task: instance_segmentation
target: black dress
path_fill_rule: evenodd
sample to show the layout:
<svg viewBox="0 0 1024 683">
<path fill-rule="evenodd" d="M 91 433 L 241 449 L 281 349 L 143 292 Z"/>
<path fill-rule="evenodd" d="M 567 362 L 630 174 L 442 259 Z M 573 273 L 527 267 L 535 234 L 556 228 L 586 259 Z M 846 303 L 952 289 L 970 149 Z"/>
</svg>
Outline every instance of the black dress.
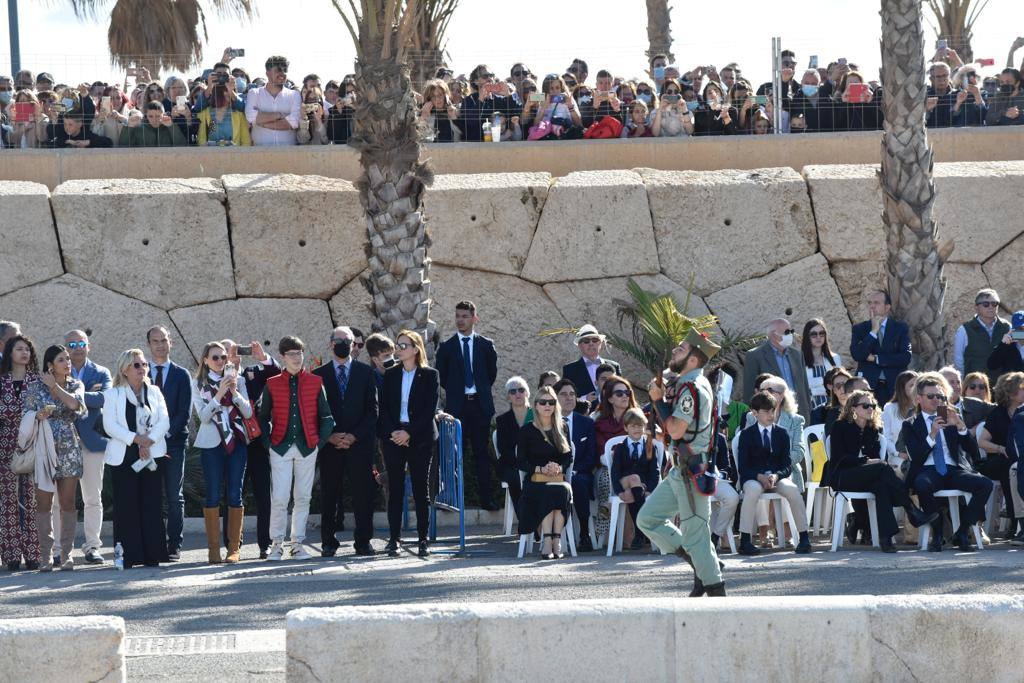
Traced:
<svg viewBox="0 0 1024 683">
<path fill-rule="evenodd" d="M 526 473 L 518 506 L 519 534 L 534 533 L 544 518 L 553 511 L 561 511 L 567 523 L 569 519 L 569 510 L 572 499 L 571 487 L 568 482 L 542 483 L 530 481 L 536 467 L 542 467 L 549 462 L 554 462 L 560 465 L 565 472 L 570 470 L 572 458 L 570 449 L 561 452 L 543 435 L 533 422 L 523 426 L 520 431 L 517 452 L 517 463 L 520 470 Z M 568 436 L 563 425 L 563 433 L 568 444 Z"/>
<path fill-rule="evenodd" d="M 110 468 L 113 484 L 115 524 L 114 541 L 122 544 L 124 565 L 126 569 L 136 565 L 157 566 L 161 562 L 169 561 L 162 510 L 163 484 L 160 470 L 152 471 L 146 468 L 137 474 L 131 467 L 139 458 L 139 447 L 134 443 L 127 447 L 122 464 Z M 137 418 L 135 405 L 126 399 L 125 415 L 127 424 L 133 429 Z"/>
<path fill-rule="evenodd" d="M 1000 482 L 1003 492 L 1010 491 L 1010 469 L 1015 459 L 1000 453 L 988 453 L 979 449 L 979 459 L 974 465 L 979 474 Z M 1011 418 L 1005 407 L 998 406 L 990 412 L 985 421 L 985 430 L 989 432 L 990 439 L 994 444 L 1006 447 L 1008 443 Z M 1005 502 L 1009 516 L 1013 519 L 1017 513 L 1014 508 L 1012 495 L 1004 495 Z"/>
<path fill-rule="evenodd" d="M 513 412 L 510 408 L 508 411 L 497 416 L 495 420 L 497 449 L 497 460 L 496 467 L 498 475 L 508 486 L 508 491 L 513 502 L 513 506 L 517 506 L 522 489 L 522 478 L 516 462 L 516 451 L 519 435 L 522 428 L 518 423 Z"/>
</svg>

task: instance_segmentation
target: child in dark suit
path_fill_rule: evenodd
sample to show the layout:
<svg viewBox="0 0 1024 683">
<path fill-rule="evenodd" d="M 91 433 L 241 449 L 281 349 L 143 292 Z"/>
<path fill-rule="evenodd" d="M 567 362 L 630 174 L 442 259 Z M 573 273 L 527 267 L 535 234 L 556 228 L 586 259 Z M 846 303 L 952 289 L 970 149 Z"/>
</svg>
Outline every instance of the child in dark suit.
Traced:
<svg viewBox="0 0 1024 683">
<path fill-rule="evenodd" d="M 631 408 L 624 413 L 622 420 L 628 436 L 613 449 L 610 474 L 613 490 L 629 508 L 632 521 L 636 530 L 631 548 L 640 549 L 644 544 L 649 542 L 636 525 L 636 518 L 648 494 L 656 488 L 659 482 L 659 473 L 657 452 L 653 447 L 649 457 L 646 452 L 646 434 L 647 420 L 640 408 Z"/>
</svg>

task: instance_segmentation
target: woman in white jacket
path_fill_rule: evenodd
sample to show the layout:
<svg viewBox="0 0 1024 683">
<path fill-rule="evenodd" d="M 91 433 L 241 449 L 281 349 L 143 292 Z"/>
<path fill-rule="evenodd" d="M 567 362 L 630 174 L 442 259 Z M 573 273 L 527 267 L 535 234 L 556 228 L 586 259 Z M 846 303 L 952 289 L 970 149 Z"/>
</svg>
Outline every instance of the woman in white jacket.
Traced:
<svg viewBox="0 0 1024 683">
<path fill-rule="evenodd" d="M 247 394 L 244 378 L 238 374 L 237 368 L 229 362 L 226 348 L 219 342 L 210 342 L 205 345 L 192 385 L 192 407 L 199 420 L 199 427 L 193 445 L 200 449 L 205 488 L 204 516 L 208 547 L 208 560 L 210 564 L 225 561 L 232 563 L 238 562 L 244 512 L 242 501 L 242 489 L 247 459 L 245 419 L 251 418 L 253 413 Z M 220 523 L 220 504 L 222 483 L 225 487 L 228 506 L 228 552 L 226 558 L 221 558 Z"/>
<path fill-rule="evenodd" d="M 167 455 L 165 438 L 170 426 L 166 403 L 159 389 L 149 384 L 148 373 L 149 366 L 141 349 L 128 349 L 119 356 L 112 387 L 104 392 L 103 427 L 109 438 L 105 453 L 105 464 L 110 468 L 113 486 L 115 525 L 115 543 L 121 543 L 125 569 L 141 564 L 152 567 L 168 560 L 165 527 L 162 514 L 163 482 L 155 461 Z"/>
</svg>

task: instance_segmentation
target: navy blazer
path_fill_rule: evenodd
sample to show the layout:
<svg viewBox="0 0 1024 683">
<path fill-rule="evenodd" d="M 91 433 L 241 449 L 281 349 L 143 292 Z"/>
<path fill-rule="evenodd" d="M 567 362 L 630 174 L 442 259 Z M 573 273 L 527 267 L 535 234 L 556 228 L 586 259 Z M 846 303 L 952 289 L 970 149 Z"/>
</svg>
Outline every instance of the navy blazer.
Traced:
<svg viewBox="0 0 1024 683">
<path fill-rule="evenodd" d="M 623 493 L 623 489 L 620 480 L 624 477 L 634 474 L 639 475 L 647 491 L 652 492 L 657 487 L 659 480 L 658 458 L 654 453 L 649 460 L 646 456 L 644 445 L 649 436 L 645 435 L 641 443 L 639 460 L 634 461 L 630 454 L 631 446 L 628 438 L 617 444 L 612 450 L 611 459 L 610 476 L 612 488 L 615 494 Z"/>
<path fill-rule="evenodd" d="M 459 419 L 465 402 L 464 364 L 461 344 L 458 334 L 454 334 L 439 346 L 435 360 L 440 382 L 445 391 L 447 412 Z M 496 414 L 492 394 L 492 388 L 497 376 L 497 354 L 492 340 L 475 333 L 473 337 L 472 360 L 473 377 L 479 403 L 485 417 L 489 418 Z"/>
<path fill-rule="evenodd" d="M 356 437 L 356 441 L 349 450 L 373 449 L 378 417 L 378 399 L 377 384 L 371 367 L 363 363 L 351 360 L 348 379 L 344 400 L 340 393 L 340 386 L 332 360 L 317 368 L 312 372 L 322 378 L 328 403 L 335 423 L 333 433 L 350 433 Z"/>
<path fill-rule="evenodd" d="M 95 453 L 101 453 L 105 452 L 107 440 L 95 430 L 96 421 L 101 417 L 104 400 L 103 391 L 110 388 L 112 384 L 111 374 L 108 369 L 87 359 L 80 376 L 80 380 L 85 388 L 84 400 L 88 411 L 87 415 L 76 420 L 75 424 L 78 434 L 86 449 Z M 93 390 L 98 384 L 100 389 Z"/>
<path fill-rule="evenodd" d="M 191 413 L 191 401 L 192 395 L 190 374 L 182 367 L 170 361 L 163 383 L 162 393 L 165 399 L 170 421 L 170 426 L 166 438 L 168 447 L 184 446 L 188 436 L 188 424 Z M 155 370 L 150 368 L 150 379 L 154 376 Z"/>
<path fill-rule="evenodd" d="M 597 466 L 598 455 L 596 449 L 596 433 L 594 420 L 587 416 L 575 413 L 571 417 L 572 423 L 570 427 L 571 437 L 575 450 L 573 471 L 586 474 L 592 474 Z"/>
<path fill-rule="evenodd" d="M 761 435 L 761 426 L 756 422 L 741 431 L 738 442 L 736 458 L 741 487 L 747 480 L 756 480 L 758 474 L 771 473 L 776 475 L 781 479 L 790 476 L 792 472 L 790 453 L 790 441 L 787 431 L 776 425 L 771 426 L 771 453 L 764 448 Z"/>
<path fill-rule="evenodd" d="M 591 393 L 596 392 L 596 388 L 587 369 L 584 359 L 581 357 L 575 361 L 562 367 L 562 378 L 571 380 L 575 387 L 577 394 L 581 399 Z M 615 374 L 621 376 L 621 369 L 618 363 L 614 361 L 602 358 L 601 362 L 612 366 L 615 370 Z"/>
<path fill-rule="evenodd" d="M 900 435 L 910 459 L 910 466 L 905 480 L 911 487 L 917 475 L 924 466 L 925 462 L 932 453 L 933 446 L 929 445 L 927 441 L 929 430 L 923 415 L 919 413 L 903 422 Z M 972 430 L 968 429 L 966 434 L 961 435 L 955 426 L 948 426 L 942 430 L 948 452 L 959 467 L 967 471 L 974 471 L 970 463 L 976 461 L 979 455 L 977 442 Z"/>
<path fill-rule="evenodd" d="M 417 367 L 410 390 L 408 410 L 410 422 L 408 430 L 411 438 L 411 445 L 420 446 L 425 442 L 436 440 L 438 433 L 435 420 L 437 412 L 439 396 L 438 370 L 428 367 Z M 401 411 L 403 366 L 399 363 L 385 371 L 384 386 L 380 401 L 380 437 L 386 439 L 390 438 L 391 433 L 402 428 L 400 423 Z"/>
<path fill-rule="evenodd" d="M 890 387 L 894 387 L 895 378 L 908 368 L 912 359 L 910 334 L 907 323 L 889 318 L 885 322 L 885 332 L 881 345 L 875 336 L 871 335 L 871 321 L 865 321 L 852 326 L 851 355 L 858 363 L 857 370 L 869 383 L 876 390 L 879 378 L 884 377 Z M 868 355 L 875 355 L 875 361 L 867 362 Z"/>
</svg>

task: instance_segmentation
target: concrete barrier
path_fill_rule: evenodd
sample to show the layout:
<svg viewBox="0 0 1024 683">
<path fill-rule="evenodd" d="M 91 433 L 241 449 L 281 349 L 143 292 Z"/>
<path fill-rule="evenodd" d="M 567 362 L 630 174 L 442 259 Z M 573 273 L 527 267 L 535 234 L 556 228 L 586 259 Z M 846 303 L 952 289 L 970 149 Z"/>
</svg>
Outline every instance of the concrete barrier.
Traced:
<svg viewBox="0 0 1024 683">
<path fill-rule="evenodd" d="M 112 683 L 126 680 L 125 655 L 124 650 L 125 624 L 123 618 L 111 616 L 65 617 L 52 616 L 43 618 L 6 619 L 0 621 L 0 683 L 75 681 L 90 681 L 102 683 Z"/>
<path fill-rule="evenodd" d="M 1020 664 L 1012 654 L 1024 633 L 1024 596 L 939 596 L 741 597 L 702 600 L 656 599 L 405 605 L 298 609 L 288 613 L 286 639 L 288 681 L 369 680 L 386 671 L 388 681 L 514 681 L 560 677 L 590 681 L 805 681 L 883 681 L 922 680 L 1020 681 Z"/>
</svg>

